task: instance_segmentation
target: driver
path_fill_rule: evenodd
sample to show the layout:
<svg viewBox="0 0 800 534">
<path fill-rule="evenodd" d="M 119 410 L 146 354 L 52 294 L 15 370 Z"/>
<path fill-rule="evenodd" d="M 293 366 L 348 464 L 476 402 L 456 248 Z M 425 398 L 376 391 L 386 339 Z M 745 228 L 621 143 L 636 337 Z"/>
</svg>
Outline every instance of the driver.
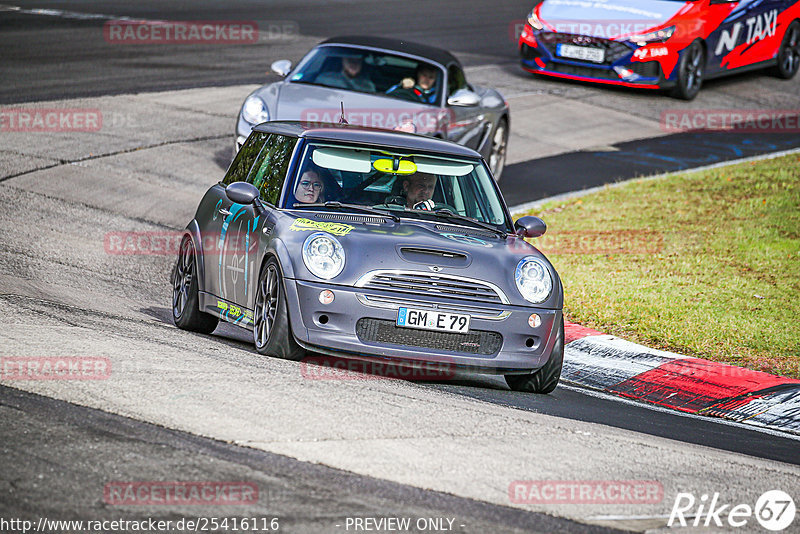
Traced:
<svg viewBox="0 0 800 534">
<path fill-rule="evenodd" d="M 363 71 L 363 58 L 359 55 L 349 55 L 342 58 L 342 69 L 338 72 L 326 72 L 319 75 L 315 81 L 317 83 L 333 87 L 370 93 L 375 93 L 376 89 L 374 84 Z"/>
<path fill-rule="evenodd" d="M 434 209 L 435 204 L 432 198 L 438 178 L 434 175 L 422 174 L 417 173 L 408 177 L 403 180 L 403 191 L 406 197 L 406 208 L 430 211 Z"/>
<path fill-rule="evenodd" d="M 429 104 L 434 104 L 436 100 L 436 89 L 437 69 L 431 65 L 425 64 L 421 64 L 417 67 L 416 76 L 416 81 L 409 77 L 403 79 L 400 83 L 393 86 L 386 91 L 386 95 L 408 96 L 412 96 L 418 101 Z"/>
</svg>

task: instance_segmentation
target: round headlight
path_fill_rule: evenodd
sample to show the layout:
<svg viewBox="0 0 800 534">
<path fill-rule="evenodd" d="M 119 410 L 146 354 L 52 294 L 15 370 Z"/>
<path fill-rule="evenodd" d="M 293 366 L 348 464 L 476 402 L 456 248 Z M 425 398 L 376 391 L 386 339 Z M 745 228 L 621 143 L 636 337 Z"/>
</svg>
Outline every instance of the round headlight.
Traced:
<svg viewBox="0 0 800 534">
<path fill-rule="evenodd" d="M 543 261 L 534 257 L 527 257 L 520 260 L 516 268 L 515 275 L 516 285 L 524 298 L 531 303 L 542 303 L 549 297 L 553 286 L 553 282 L 550 273 Z"/>
<path fill-rule="evenodd" d="M 323 279 L 331 279 L 340 274 L 344 267 L 345 261 L 345 253 L 343 247 L 336 238 L 329 234 L 322 232 L 318 232 L 311 235 L 305 240 L 302 253 L 304 262 L 307 268 L 316 276 Z"/>
<path fill-rule="evenodd" d="M 258 96 L 250 95 L 245 101 L 242 108 L 242 116 L 249 124 L 259 124 L 269 120 L 269 113 L 266 104 Z"/>
</svg>

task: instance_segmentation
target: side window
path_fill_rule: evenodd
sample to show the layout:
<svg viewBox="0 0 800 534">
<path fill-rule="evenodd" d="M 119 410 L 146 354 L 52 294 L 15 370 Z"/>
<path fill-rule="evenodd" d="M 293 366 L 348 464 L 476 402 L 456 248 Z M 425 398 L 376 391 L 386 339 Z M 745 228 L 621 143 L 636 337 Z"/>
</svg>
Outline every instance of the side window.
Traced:
<svg viewBox="0 0 800 534">
<path fill-rule="evenodd" d="M 249 172 L 264 143 L 269 134 L 254 131 L 236 155 L 225 176 L 222 183 L 225 186 L 238 181 L 246 181 Z"/>
<path fill-rule="evenodd" d="M 453 64 L 448 67 L 448 96 L 450 96 L 458 90 L 463 89 L 467 89 L 468 87 L 465 76 L 462 69 L 457 65 Z"/>
<path fill-rule="evenodd" d="M 262 200 L 273 205 L 277 204 L 286 176 L 293 151 L 298 138 L 284 136 L 276 134 L 270 134 L 247 180 L 260 190 Z"/>
</svg>

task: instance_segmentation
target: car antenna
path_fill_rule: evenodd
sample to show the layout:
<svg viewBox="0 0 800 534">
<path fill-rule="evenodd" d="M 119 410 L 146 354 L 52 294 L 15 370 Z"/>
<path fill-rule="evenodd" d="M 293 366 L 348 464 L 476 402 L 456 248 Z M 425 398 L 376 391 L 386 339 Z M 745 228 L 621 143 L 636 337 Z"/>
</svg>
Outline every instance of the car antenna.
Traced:
<svg viewBox="0 0 800 534">
<path fill-rule="evenodd" d="M 341 107 L 341 114 L 339 122 L 339 124 L 345 124 L 345 125 L 349 124 L 345 117 L 343 102 L 344 101 L 340 101 Z"/>
</svg>

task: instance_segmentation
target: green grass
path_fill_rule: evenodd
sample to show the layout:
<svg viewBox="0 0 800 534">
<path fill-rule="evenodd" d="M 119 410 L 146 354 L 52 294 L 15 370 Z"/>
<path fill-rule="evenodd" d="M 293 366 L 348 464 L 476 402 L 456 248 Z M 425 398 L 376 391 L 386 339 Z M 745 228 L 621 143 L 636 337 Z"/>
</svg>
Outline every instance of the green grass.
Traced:
<svg viewBox="0 0 800 534">
<path fill-rule="evenodd" d="M 552 202 L 530 213 L 541 217 L 549 224 L 546 236 L 530 241 L 547 255 L 562 277 L 565 293 L 565 314 L 574 322 L 656 348 L 800 379 L 800 157 L 792 155 L 776 159 L 746 163 L 721 169 L 629 183 L 569 201 Z"/>
</svg>

